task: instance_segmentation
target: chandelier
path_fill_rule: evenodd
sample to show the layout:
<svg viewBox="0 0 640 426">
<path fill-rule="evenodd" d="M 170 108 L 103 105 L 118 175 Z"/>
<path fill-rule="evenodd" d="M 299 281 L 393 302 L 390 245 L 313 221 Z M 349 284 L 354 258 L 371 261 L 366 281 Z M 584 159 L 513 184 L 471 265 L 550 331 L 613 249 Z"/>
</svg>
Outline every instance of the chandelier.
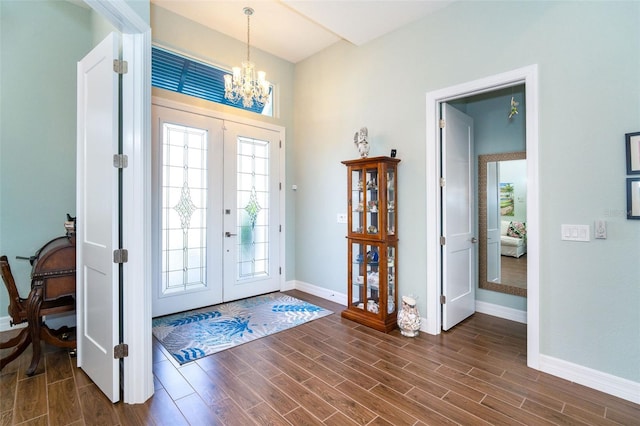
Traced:
<svg viewBox="0 0 640 426">
<path fill-rule="evenodd" d="M 233 103 L 237 103 L 241 100 L 244 107 L 249 108 L 253 106 L 254 102 L 262 107 L 267 101 L 269 97 L 270 85 L 266 78 L 266 73 L 263 71 L 257 71 L 257 79 L 256 76 L 255 65 L 250 60 L 250 18 L 254 11 L 251 7 L 246 7 L 242 10 L 247 17 L 247 60 L 242 62 L 242 67 L 232 67 L 233 74 L 227 74 L 224 76 L 225 86 L 225 98 Z"/>
</svg>

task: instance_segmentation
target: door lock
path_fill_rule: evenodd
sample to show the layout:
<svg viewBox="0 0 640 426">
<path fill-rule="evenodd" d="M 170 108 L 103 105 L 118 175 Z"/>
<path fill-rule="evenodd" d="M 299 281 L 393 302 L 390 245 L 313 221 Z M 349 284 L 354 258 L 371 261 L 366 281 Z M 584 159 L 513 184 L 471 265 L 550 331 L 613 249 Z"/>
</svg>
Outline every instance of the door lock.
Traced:
<svg viewBox="0 0 640 426">
<path fill-rule="evenodd" d="M 478 242 L 478 239 L 476 237 L 472 237 L 471 239 L 471 243 L 475 243 L 474 244 Z"/>
<path fill-rule="evenodd" d="M 225 237 L 237 236 L 237 234 L 232 234 L 231 232 L 227 231 L 225 233 Z"/>
</svg>

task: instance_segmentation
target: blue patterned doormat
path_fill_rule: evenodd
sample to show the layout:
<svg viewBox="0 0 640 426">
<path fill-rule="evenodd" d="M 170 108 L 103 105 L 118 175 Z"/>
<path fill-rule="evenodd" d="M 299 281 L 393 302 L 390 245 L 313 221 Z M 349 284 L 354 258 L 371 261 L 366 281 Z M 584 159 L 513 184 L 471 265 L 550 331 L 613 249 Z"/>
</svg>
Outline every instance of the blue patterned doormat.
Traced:
<svg viewBox="0 0 640 426">
<path fill-rule="evenodd" d="M 152 319 L 153 334 L 181 365 L 186 363 L 241 344 L 332 314 L 331 311 L 281 293 L 273 293 L 265 295 Z"/>
</svg>

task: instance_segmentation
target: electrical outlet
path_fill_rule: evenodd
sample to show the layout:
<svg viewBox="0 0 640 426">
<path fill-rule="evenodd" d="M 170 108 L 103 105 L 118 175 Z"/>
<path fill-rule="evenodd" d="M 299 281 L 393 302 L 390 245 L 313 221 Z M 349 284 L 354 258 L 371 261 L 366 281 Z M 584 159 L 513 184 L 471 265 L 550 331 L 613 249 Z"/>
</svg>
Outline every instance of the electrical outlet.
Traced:
<svg viewBox="0 0 640 426">
<path fill-rule="evenodd" d="M 595 221 L 594 232 L 594 238 L 599 239 L 607 239 L 606 221 L 602 220 L 597 220 Z"/>
</svg>

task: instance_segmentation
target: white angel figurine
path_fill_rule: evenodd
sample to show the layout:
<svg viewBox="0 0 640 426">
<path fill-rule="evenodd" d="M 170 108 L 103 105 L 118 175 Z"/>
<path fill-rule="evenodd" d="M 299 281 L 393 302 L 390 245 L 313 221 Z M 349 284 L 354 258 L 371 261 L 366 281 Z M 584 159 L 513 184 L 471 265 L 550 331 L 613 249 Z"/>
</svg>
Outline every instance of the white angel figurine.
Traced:
<svg viewBox="0 0 640 426">
<path fill-rule="evenodd" d="M 362 127 L 359 131 L 354 134 L 354 143 L 356 146 L 361 157 L 362 158 L 366 158 L 369 154 L 368 131 L 367 127 Z"/>
</svg>

